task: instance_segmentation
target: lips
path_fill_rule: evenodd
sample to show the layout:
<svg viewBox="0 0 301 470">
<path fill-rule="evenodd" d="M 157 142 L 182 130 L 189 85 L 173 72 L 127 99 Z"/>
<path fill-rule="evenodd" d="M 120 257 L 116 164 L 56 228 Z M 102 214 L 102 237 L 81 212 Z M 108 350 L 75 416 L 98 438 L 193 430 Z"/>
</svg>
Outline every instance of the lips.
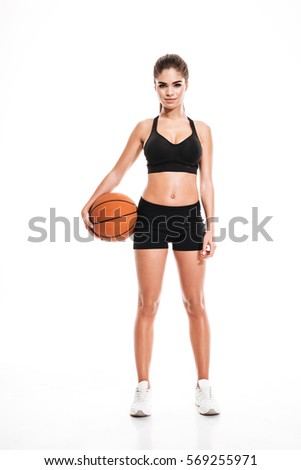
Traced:
<svg viewBox="0 0 301 470">
<path fill-rule="evenodd" d="M 167 101 L 175 101 L 175 99 L 164 99 Z"/>
</svg>

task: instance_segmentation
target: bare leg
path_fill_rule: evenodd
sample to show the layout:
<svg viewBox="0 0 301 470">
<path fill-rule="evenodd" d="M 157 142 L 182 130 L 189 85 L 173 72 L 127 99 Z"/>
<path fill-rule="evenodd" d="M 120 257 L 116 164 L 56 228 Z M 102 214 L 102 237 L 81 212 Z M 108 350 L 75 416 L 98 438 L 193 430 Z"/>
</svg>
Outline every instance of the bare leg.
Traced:
<svg viewBox="0 0 301 470">
<path fill-rule="evenodd" d="M 134 250 L 138 283 L 138 298 L 137 313 L 134 330 L 135 346 L 135 356 L 138 379 L 138 383 L 142 380 L 148 380 L 150 386 L 149 373 L 153 343 L 154 321 L 158 309 L 164 272 L 168 251 L 168 249 L 162 248 L 156 249 L 138 249 Z"/>
<path fill-rule="evenodd" d="M 188 315 L 189 323 L 189 332 L 195 360 L 197 372 L 197 379 L 209 379 L 210 347 L 210 328 L 206 309 L 204 293 L 204 284 L 206 261 L 202 260 L 198 257 L 198 251 L 174 251 L 174 253 L 179 273 L 183 302 Z"/>
</svg>

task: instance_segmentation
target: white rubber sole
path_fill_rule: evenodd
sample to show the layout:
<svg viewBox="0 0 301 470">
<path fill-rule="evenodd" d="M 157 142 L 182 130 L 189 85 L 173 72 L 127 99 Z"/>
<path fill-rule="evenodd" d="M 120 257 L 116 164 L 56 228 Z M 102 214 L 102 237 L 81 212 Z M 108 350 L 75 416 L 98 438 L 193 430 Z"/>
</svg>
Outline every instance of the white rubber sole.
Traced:
<svg viewBox="0 0 301 470">
<path fill-rule="evenodd" d="M 130 413 L 131 416 L 136 417 L 146 417 L 151 416 L 151 414 L 147 414 L 142 411 L 143 410 L 139 410 L 135 413 Z"/>
<path fill-rule="evenodd" d="M 220 414 L 220 412 L 216 411 L 217 410 L 211 408 L 211 409 L 208 410 L 208 412 L 204 413 L 201 412 L 199 408 L 199 405 L 197 404 L 194 405 L 198 408 L 198 412 L 203 415 L 207 416 L 216 415 Z"/>
</svg>

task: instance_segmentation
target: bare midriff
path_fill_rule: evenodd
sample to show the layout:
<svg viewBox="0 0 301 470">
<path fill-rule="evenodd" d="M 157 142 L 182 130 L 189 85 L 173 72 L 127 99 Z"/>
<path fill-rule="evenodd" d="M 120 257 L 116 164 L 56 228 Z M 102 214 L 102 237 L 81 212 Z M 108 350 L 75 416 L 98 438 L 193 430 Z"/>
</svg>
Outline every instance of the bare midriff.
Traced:
<svg viewBox="0 0 301 470">
<path fill-rule="evenodd" d="M 176 206 L 189 205 L 198 201 L 199 197 L 196 176 L 195 174 L 182 172 L 160 172 L 156 173 L 152 173 L 148 174 L 148 182 L 146 187 L 143 192 L 142 197 L 147 201 L 163 205 Z"/>
</svg>

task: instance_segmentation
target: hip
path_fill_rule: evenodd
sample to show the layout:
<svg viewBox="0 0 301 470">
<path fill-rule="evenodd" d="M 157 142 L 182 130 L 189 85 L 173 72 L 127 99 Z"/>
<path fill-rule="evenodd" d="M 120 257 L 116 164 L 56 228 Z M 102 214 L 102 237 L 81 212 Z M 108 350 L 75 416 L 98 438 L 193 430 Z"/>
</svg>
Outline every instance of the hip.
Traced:
<svg viewBox="0 0 301 470">
<path fill-rule="evenodd" d="M 166 221 L 171 218 L 183 219 L 183 221 L 188 222 L 203 222 L 201 211 L 201 205 L 199 199 L 193 203 L 189 204 L 181 205 L 168 205 L 155 203 L 148 200 L 141 196 L 137 208 L 138 208 L 137 213 L 138 217 L 145 217 L 150 220 L 165 218 L 165 222 Z"/>
</svg>

